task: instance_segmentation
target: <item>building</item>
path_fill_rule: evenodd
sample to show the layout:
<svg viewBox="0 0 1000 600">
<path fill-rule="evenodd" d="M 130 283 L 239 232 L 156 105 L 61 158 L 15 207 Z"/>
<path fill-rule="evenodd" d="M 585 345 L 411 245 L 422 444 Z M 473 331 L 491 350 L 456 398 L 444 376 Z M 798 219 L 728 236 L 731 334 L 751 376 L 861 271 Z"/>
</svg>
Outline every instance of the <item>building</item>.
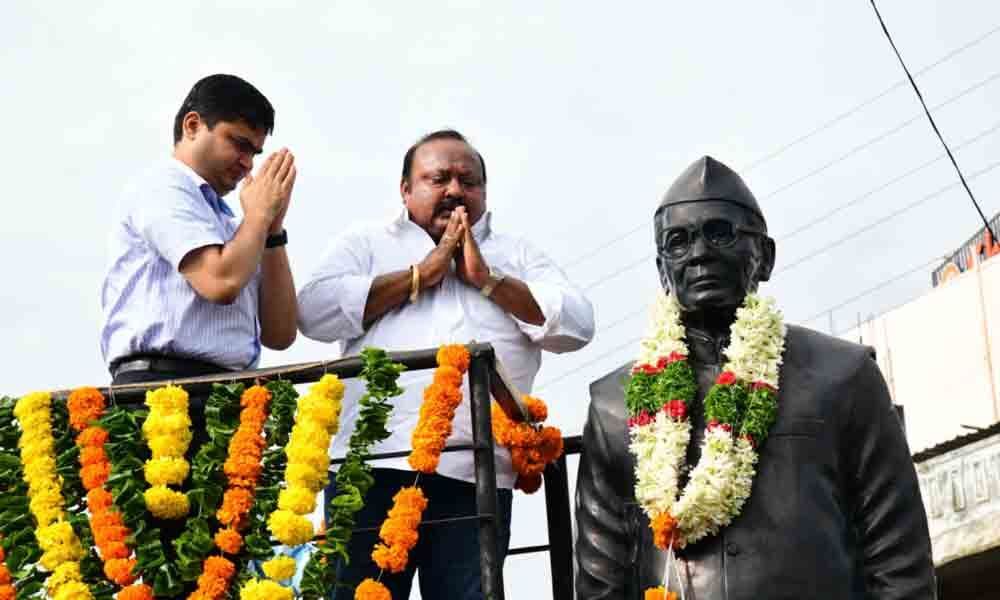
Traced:
<svg viewBox="0 0 1000 600">
<path fill-rule="evenodd" d="M 907 437 L 915 461 L 929 523 L 942 600 L 983 600 L 1000 598 L 1000 394 L 1000 260 L 988 260 L 1000 252 L 988 231 L 982 230 L 932 274 L 932 291 L 841 335 L 845 338 L 873 346 L 895 403 L 902 406 Z"/>
</svg>

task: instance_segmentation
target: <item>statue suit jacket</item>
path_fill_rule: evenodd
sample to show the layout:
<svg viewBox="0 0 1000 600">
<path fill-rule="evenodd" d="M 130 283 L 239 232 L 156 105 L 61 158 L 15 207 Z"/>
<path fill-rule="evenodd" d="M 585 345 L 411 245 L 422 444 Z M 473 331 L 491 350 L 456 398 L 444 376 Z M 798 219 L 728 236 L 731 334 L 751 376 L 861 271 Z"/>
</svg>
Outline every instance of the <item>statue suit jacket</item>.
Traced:
<svg viewBox="0 0 1000 600">
<path fill-rule="evenodd" d="M 935 598 L 935 582 L 927 524 L 915 471 L 900 422 L 892 406 L 886 386 L 870 349 L 799 327 L 789 326 L 779 384 L 778 418 L 762 448 L 752 493 L 741 514 L 718 534 L 695 543 L 679 553 L 678 567 L 687 600 L 916 599 Z M 654 547 L 648 520 L 634 498 L 633 457 L 629 451 L 624 394 L 630 364 L 593 383 L 576 493 L 577 544 L 577 599 L 641 599 L 645 589 L 663 582 L 665 553 Z M 687 461 L 693 465 L 699 456 L 704 423 L 701 401 L 720 371 L 725 343 L 689 329 L 687 339 L 700 392 L 690 411 L 693 427 Z"/>
</svg>

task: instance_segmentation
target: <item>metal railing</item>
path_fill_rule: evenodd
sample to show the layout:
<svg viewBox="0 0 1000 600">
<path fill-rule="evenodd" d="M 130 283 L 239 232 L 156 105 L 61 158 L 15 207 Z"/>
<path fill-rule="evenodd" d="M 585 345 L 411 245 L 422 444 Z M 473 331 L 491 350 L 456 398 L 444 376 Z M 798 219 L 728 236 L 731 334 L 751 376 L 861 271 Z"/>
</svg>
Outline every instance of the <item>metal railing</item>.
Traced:
<svg viewBox="0 0 1000 600">
<path fill-rule="evenodd" d="M 509 381 L 490 344 L 475 343 L 467 346 L 470 354 L 469 372 L 473 443 L 446 447 L 443 452 L 472 451 L 474 456 L 477 514 L 447 519 L 425 521 L 423 525 L 460 521 L 477 521 L 479 528 L 481 578 L 484 597 L 491 600 L 504 600 L 503 578 L 496 552 L 498 506 L 490 403 L 491 395 L 514 420 L 524 420 L 524 412 L 520 402 L 520 394 Z M 357 356 L 330 361 L 322 361 L 212 375 L 111 386 L 99 388 L 113 404 L 140 403 L 146 392 L 169 383 L 181 386 L 191 395 L 207 395 L 216 383 L 248 383 L 279 378 L 297 384 L 314 382 L 329 372 L 343 379 L 357 377 L 362 372 L 363 360 Z M 403 364 L 410 371 L 432 369 L 436 366 L 436 349 L 388 353 L 390 360 Z M 551 465 L 545 474 L 547 505 L 551 492 L 547 486 L 561 486 L 562 502 L 566 508 L 564 533 L 569 531 L 568 493 L 564 458 L 556 465 Z M 550 544 L 530 551 L 549 549 L 553 563 L 553 590 L 557 589 L 555 579 L 557 558 L 561 561 L 559 567 L 560 577 L 565 578 L 567 573 L 562 562 L 564 548 L 570 548 L 570 544 L 559 537 L 559 531 L 555 531 L 550 507 Z M 395 458 L 409 455 L 409 451 L 369 455 L 368 460 Z M 53 391 L 54 398 L 66 399 L 72 390 Z M 572 586 L 572 560 L 570 555 L 568 578 Z M 558 590 L 569 589 L 561 578 Z M 556 594 L 556 598 L 573 597 Z M 367 528 L 356 531 L 371 531 Z"/>
</svg>

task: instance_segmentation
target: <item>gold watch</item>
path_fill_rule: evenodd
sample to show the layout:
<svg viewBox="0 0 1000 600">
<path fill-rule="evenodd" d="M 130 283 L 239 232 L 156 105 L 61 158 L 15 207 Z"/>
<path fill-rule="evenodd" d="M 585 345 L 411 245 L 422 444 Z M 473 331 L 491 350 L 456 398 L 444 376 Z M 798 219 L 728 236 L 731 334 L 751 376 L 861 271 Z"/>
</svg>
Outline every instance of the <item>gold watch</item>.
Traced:
<svg viewBox="0 0 1000 600">
<path fill-rule="evenodd" d="M 497 286 L 507 277 L 502 273 L 491 268 L 486 282 L 480 290 L 481 294 L 488 299 L 492 294 Z"/>
</svg>

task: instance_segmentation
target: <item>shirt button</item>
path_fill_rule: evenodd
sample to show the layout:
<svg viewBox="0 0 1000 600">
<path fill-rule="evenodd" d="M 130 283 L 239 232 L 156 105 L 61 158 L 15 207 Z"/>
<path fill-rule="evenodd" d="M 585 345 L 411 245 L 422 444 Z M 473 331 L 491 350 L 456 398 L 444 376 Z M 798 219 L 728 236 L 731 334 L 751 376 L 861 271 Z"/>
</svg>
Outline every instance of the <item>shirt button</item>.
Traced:
<svg viewBox="0 0 1000 600">
<path fill-rule="evenodd" d="M 726 546 L 726 553 L 730 556 L 735 556 L 739 555 L 741 551 L 739 547 L 735 543 L 729 542 Z"/>
</svg>

